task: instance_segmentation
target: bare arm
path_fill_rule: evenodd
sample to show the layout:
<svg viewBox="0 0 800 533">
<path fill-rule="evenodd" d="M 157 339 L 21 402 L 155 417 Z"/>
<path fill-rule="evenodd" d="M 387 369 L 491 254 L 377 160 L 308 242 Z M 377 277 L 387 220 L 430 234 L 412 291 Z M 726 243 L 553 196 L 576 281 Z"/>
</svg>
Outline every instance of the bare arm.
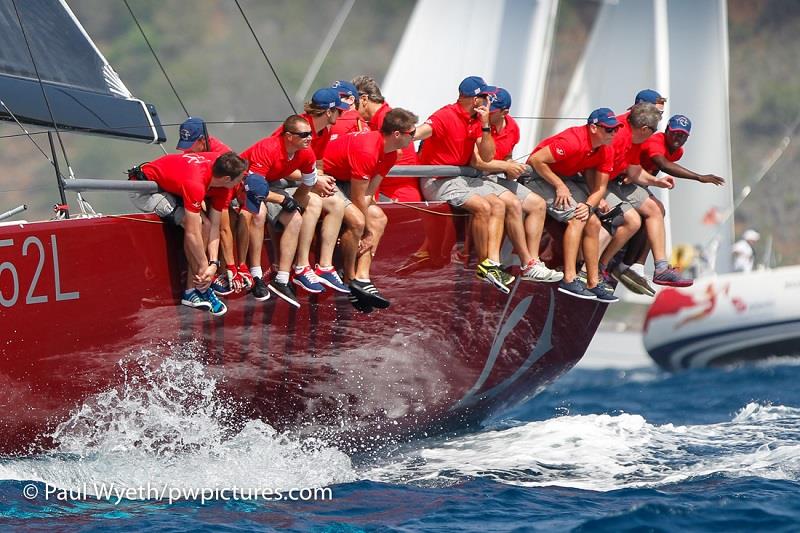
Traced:
<svg viewBox="0 0 800 533">
<path fill-rule="evenodd" d="M 487 173 L 505 173 L 508 179 L 516 180 L 520 176 L 528 170 L 525 165 L 512 161 L 510 157 L 504 160 L 500 160 L 494 159 L 488 162 L 483 161 L 479 155 L 476 147 L 470 162 L 470 166 Z"/>
<path fill-rule="evenodd" d="M 221 212 L 213 208 L 208 211 L 208 216 L 211 223 L 209 241 L 207 247 L 207 255 L 209 261 L 213 261 L 218 260 L 220 237 L 220 230 Z"/>
<path fill-rule="evenodd" d="M 671 189 L 674 187 L 674 179 L 669 175 L 662 179 L 657 178 L 645 170 L 639 165 L 629 165 L 626 171 L 626 181 L 629 183 L 635 183 L 644 187 L 649 186 Z"/>
<path fill-rule="evenodd" d="M 424 140 L 428 138 L 433 134 L 433 130 L 430 124 L 425 123 L 418 126 L 417 125 L 413 141 L 417 141 Z"/>
<path fill-rule="evenodd" d="M 701 183 L 711 183 L 717 186 L 725 184 L 725 180 L 718 176 L 711 174 L 700 175 L 674 162 L 670 161 L 662 155 L 655 155 L 652 159 L 661 171 L 674 177 L 698 181 Z"/>
</svg>

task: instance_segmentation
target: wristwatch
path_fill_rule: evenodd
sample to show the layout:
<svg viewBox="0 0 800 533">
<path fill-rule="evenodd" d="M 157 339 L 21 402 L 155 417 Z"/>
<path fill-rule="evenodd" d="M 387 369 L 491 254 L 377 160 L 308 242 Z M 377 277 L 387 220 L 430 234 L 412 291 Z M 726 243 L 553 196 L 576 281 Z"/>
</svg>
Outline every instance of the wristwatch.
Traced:
<svg viewBox="0 0 800 533">
<path fill-rule="evenodd" d="M 214 265 L 218 268 L 221 266 L 221 262 L 218 260 L 209 260 L 208 263 L 209 266 Z"/>
<path fill-rule="evenodd" d="M 491 131 L 491 127 L 482 127 L 482 132 L 490 133 Z"/>
</svg>

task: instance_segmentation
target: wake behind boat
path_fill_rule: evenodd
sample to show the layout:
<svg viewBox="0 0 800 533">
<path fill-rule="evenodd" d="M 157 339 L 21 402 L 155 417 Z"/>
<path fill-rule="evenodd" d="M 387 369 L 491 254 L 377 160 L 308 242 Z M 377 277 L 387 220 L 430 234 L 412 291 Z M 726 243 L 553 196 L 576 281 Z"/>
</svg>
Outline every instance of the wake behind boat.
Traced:
<svg viewBox="0 0 800 533">
<path fill-rule="evenodd" d="M 436 202 L 415 204 L 388 203 L 382 206 L 389 220 L 381 253 L 374 258 L 373 276 L 391 282 L 392 307 L 364 317 L 342 296 L 312 296 L 297 310 L 280 302 L 231 297 L 223 319 L 178 305 L 186 269 L 181 232 L 152 215 L 87 216 L 42 222 L 7 222 L 0 226 L 0 314 L 5 334 L 0 351 L 0 454 L 23 454 L 51 446 L 51 432 L 85 402 L 124 384 L 128 359 L 147 349 L 167 357 L 180 342 L 195 341 L 209 374 L 216 378 L 220 392 L 236 401 L 241 418 L 259 417 L 278 429 L 317 435 L 348 450 L 368 448 L 418 435 L 473 428 L 489 416 L 529 399 L 581 359 L 604 313 L 605 304 L 571 298 L 549 284 L 516 282 L 506 296 L 475 276 L 465 213 Z M 54 128 L 50 135 L 67 130 L 152 142 L 166 140 L 155 109 L 134 98 L 99 52 L 64 2 L 3 2 L 4 22 L 16 37 L 13 67 L 2 73 L 4 119 Z M 561 226 L 548 220 L 541 257 L 554 266 L 561 264 Z M 66 189 L 81 190 L 86 187 L 60 174 L 53 142 L 51 153 L 64 205 Z M 51 23 L 64 28 L 57 51 L 30 36 L 46 37 Z M 268 239 L 263 260 L 275 259 L 274 239 Z M 87 62 L 73 69 L 59 68 L 85 57 Z M 129 188 L 132 184 L 109 182 L 109 188 Z M 418 253 L 426 240 L 428 255 Z M 49 57 L 45 64 L 31 58 Z M 80 209 L 88 209 L 79 195 Z"/>
</svg>

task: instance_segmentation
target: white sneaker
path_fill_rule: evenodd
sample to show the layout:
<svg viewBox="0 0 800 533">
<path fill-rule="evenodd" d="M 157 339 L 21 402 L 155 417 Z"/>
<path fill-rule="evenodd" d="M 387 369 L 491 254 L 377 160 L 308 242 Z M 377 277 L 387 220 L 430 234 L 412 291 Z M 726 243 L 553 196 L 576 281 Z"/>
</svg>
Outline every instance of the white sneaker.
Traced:
<svg viewBox="0 0 800 533">
<path fill-rule="evenodd" d="M 521 278 L 524 280 L 539 282 L 560 282 L 563 278 L 563 273 L 549 268 L 540 260 L 531 262 L 523 268 Z"/>
</svg>

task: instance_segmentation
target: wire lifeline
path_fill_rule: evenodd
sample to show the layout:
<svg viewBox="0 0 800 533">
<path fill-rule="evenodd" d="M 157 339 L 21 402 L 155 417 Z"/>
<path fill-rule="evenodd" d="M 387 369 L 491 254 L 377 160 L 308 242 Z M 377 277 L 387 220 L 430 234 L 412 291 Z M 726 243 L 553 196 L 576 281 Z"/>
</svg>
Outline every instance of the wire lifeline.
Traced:
<svg viewBox="0 0 800 533">
<path fill-rule="evenodd" d="M 298 114 L 296 109 L 283 84 L 269 59 L 267 54 L 256 34 L 249 20 L 239 2 L 239 0 L 235 0 L 235 2 L 260 50 L 277 81 L 291 108 L 294 114 Z"/>
<path fill-rule="evenodd" d="M 127 0 L 123 0 L 124 3 L 132 17 L 140 32 L 169 85 L 180 104 L 187 117 L 190 115 L 171 80 L 151 44 L 137 18 L 131 8 Z"/>
</svg>

